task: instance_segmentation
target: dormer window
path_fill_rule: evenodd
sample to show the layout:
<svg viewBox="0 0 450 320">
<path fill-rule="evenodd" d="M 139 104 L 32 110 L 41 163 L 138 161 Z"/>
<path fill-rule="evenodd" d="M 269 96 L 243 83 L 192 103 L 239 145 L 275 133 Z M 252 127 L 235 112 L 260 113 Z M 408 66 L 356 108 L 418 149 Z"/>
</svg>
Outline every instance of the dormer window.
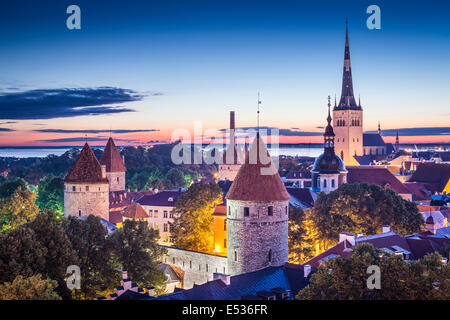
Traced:
<svg viewBox="0 0 450 320">
<path fill-rule="evenodd" d="M 173 197 L 169 197 L 168 200 L 168 202 L 173 202 Z"/>
</svg>

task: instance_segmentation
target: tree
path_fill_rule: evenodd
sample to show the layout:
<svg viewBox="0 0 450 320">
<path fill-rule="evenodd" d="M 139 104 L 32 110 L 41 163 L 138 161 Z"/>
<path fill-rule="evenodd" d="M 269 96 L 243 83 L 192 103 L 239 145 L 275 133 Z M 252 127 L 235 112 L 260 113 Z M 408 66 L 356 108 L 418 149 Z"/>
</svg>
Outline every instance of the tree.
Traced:
<svg viewBox="0 0 450 320">
<path fill-rule="evenodd" d="M 42 274 L 39 274 L 26 278 L 20 275 L 15 278 L 12 283 L 8 282 L 0 285 L 0 300 L 61 300 L 61 298 L 54 290 L 58 285 L 56 281 L 49 279 L 42 279 Z"/>
<path fill-rule="evenodd" d="M 216 205 L 222 203 L 223 199 L 222 189 L 216 184 L 195 183 L 191 185 L 187 191 L 178 199 L 175 209 L 174 220 L 171 224 L 172 230 L 172 235 L 174 246 L 183 249 L 192 250 L 202 252 L 212 252 L 213 248 L 213 221 L 212 214 Z"/>
<path fill-rule="evenodd" d="M 90 214 L 85 221 L 74 217 L 70 217 L 64 221 L 64 228 L 73 248 L 77 253 L 79 260 L 78 264 L 81 272 L 81 292 L 85 299 L 97 297 L 99 292 L 112 289 L 114 284 L 119 282 L 118 275 L 111 262 L 111 252 L 106 243 L 107 230 L 101 223 L 99 218 Z"/>
<path fill-rule="evenodd" d="M 327 300 L 399 300 L 422 299 L 450 299 L 450 266 L 442 264 L 442 257 L 436 253 L 430 254 L 418 261 L 405 262 L 399 255 L 392 255 L 375 248 L 370 243 L 364 243 L 355 247 L 350 258 L 339 257 L 330 259 L 319 267 L 318 271 L 311 276 L 310 284 L 299 292 L 296 298 L 310 300 L 322 299 Z M 380 272 L 380 289 L 368 289 L 367 280 L 373 273 L 367 273 L 368 266 L 379 266 Z"/>
<path fill-rule="evenodd" d="M 23 191 L 28 189 L 28 185 L 25 180 L 21 179 L 16 179 L 12 180 L 8 180 L 4 182 L 0 185 L 0 198 L 7 198 L 11 197 L 20 187 Z"/>
<path fill-rule="evenodd" d="M 26 188 L 22 189 L 21 183 L 13 192 L 11 195 L 5 198 L 0 198 L 0 233 L 4 233 L 10 231 L 23 224 L 31 221 L 35 218 L 39 211 L 39 208 L 35 204 L 36 195 Z M 7 195 L 12 189 L 6 188 L 9 190 L 3 194 Z"/>
<path fill-rule="evenodd" d="M 424 222 L 423 218 L 417 208 L 416 204 L 402 199 L 399 195 L 389 188 L 385 189 L 378 186 L 363 183 L 361 184 L 343 184 L 337 190 L 333 191 L 328 194 L 320 193 L 315 203 L 311 218 L 318 230 L 320 239 L 333 241 L 337 241 L 340 232 L 347 232 L 373 234 L 380 232 L 383 225 L 390 225 L 392 230 L 404 234 L 408 234 L 422 231 Z"/>
<path fill-rule="evenodd" d="M 36 200 L 36 204 L 38 205 L 41 210 L 47 209 L 52 211 L 62 216 L 64 212 L 64 182 L 62 178 L 51 175 L 49 175 L 44 178 L 40 180 L 38 187 L 38 195 Z"/>
<path fill-rule="evenodd" d="M 173 186 L 178 187 L 185 187 L 186 181 L 183 172 L 179 169 L 177 168 L 173 168 L 169 170 L 166 176 Z"/>
<path fill-rule="evenodd" d="M 147 221 L 126 219 L 122 228 L 114 232 L 108 239 L 108 244 L 113 253 L 114 257 L 123 270 L 127 271 L 130 278 L 140 286 L 148 287 L 152 286 L 157 287 L 163 286 L 165 279 L 164 273 L 159 268 L 158 262 L 166 250 L 157 244 L 159 237 L 159 232 L 149 227 Z"/>
<path fill-rule="evenodd" d="M 65 281 L 67 267 L 71 265 L 78 265 L 79 261 L 76 251 L 72 247 L 71 243 L 64 230 L 61 221 L 51 212 L 46 211 L 37 215 L 33 221 L 25 224 L 3 235 L 0 235 L 0 283 L 8 281 L 13 281 L 16 276 L 21 275 L 25 277 L 30 277 L 35 274 L 39 273 L 58 282 L 57 293 L 64 298 L 70 298 L 71 296 Z"/>
<path fill-rule="evenodd" d="M 305 214 L 301 208 L 289 208 L 289 237 L 288 241 L 289 245 L 289 262 L 294 263 L 302 263 L 313 257 L 312 243 L 311 239 L 307 238 L 307 230 L 305 227 Z"/>
</svg>

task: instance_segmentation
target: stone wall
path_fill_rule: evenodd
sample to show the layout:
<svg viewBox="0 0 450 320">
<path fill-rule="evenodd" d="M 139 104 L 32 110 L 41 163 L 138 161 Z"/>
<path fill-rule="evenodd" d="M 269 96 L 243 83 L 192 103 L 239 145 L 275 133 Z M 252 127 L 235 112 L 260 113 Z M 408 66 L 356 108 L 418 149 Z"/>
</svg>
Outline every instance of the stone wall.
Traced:
<svg viewBox="0 0 450 320">
<path fill-rule="evenodd" d="M 167 254 L 162 257 L 162 262 L 180 267 L 184 272 L 183 288 L 188 289 L 192 288 L 194 284 L 200 285 L 209 281 L 213 280 L 213 273 L 217 272 L 226 274 L 228 272 L 227 267 L 227 257 L 208 254 L 187 250 L 164 246 L 161 246 L 167 249 Z"/>
<path fill-rule="evenodd" d="M 234 181 L 235 178 L 241 166 L 240 164 L 223 164 L 219 165 L 219 180 L 225 180 Z"/>
<path fill-rule="evenodd" d="M 228 270 L 230 275 L 234 275 L 258 270 L 270 266 L 279 266 L 288 261 L 288 201 L 266 202 L 255 202 L 232 200 L 227 200 L 227 238 Z M 273 216 L 268 215 L 268 207 L 273 207 Z M 245 216 L 245 208 L 249 208 L 249 216 Z"/>
<path fill-rule="evenodd" d="M 116 191 L 124 191 L 125 189 L 125 172 L 106 172 L 106 176 L 109 182 L 109 187 L 111 192 Z"/>
<path fill-rule="evenodd" d="M 64 193 L 64 216 L 74 216 L 78 217 L 83 216 L 87 216 L 91 214 L 109 221 L 109 185 L 105 183 L 91 184 L 87 183 L 81 184 L 66 183 Z"/>
</svg>

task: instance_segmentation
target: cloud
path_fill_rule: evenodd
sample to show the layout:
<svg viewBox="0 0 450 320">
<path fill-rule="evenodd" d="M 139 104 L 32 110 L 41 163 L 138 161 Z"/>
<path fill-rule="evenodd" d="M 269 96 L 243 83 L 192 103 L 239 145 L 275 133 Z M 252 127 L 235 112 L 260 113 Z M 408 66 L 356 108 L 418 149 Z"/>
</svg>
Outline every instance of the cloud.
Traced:
<svg viewBox="0 0 450 320">
<path fill-rule="evenodd" d="M 25 119 L 51 119 L 55 118 L 91 115 L 112 114 L 126 112 L 134 112 L 135 110 L 122 106 L 112 106 L 116 104 L 143 100 L 144 96 L 132 90 L 113 87 L 98 87 L 96 88 L 73 88 L 51 89 L 38 89 L 19 92 L 0 92 L 0 119 L 24 120 Z M 162 93 L 152 93 L 152 95 L 159 95 Z"/>
<path fill-rule="evenodd" d="M 160 131 L 159 129 L 131 129 L 109 130 L 79 130 L 59 129 L 36 129 L 38 130 L 33 130 L 34 132 L 51 133 L 89 133 L 93 134 L 102 133 L 107 133 L 109 132 L 118 134 L 125 133 L 151 132 Z"/>
<path fill-rule="evenodd" d="M 272 133 L 271 130 L 279 130 L 279 135 L 282 136 L 320 136 L 324 134 L 321 132 L 304 131 L 298 130 L 292 130 L 295 128 L 288 129 L 278 128 L 274 127 L 260 126 L 261 135 L 270 134 Z M 236 128 L 236 133 L 238 134 L 243 131 L 252 130 L 256 133 L 257 127 L 238 127 L 240 128 Z M 224 132 L 230 129 L 220 129 L 219 132 Z"/>
<path fill-rule="evenodd" d="M 63 143 L 82 142 L 86 142 L 84 141 L 91 142 L 105 142 L 105 144 L 109 137 L 70 137 L 66 138 L 57 138 L 53 139 L 39 140 L 39 142 L 58 143 Z M 114 141 L 117 142 L 136 143 L 140 143 L 138 140 L 114 138 Z"/>
<path fill-rule="evenodd" d="M 446 135 L 450 135 L 450 127 L 420 127 L 416 128 L 405 128 L 393 129 L 381 130 L 381 136 L 396 136 L 398 130 L 399 136 L 433 136 Z M 366 133 L 377 133 L 377 131 L 369 131 Z"/>
<path fill-rule="evenodd" d="M 0 128 L 0 132 L 9 132 L 16 131 L 16 130 L 9 128 Z"/>
</svg>

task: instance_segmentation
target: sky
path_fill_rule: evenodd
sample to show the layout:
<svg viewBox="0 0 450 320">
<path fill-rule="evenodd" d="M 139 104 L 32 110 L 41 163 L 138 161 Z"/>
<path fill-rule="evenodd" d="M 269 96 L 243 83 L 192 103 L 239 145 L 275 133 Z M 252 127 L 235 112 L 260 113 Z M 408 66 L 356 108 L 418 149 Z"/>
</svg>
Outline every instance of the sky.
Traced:
<svg viewBox="0 0 450 320">
<path fill-rule="evenodd" d="M 236 111 L 236 127 L 256 127 L 257 96 L 260 91 L 261 102 L 260 125 L 281 130 L 280 143 L 323 142 L 322 129 L 326 124 L 328 96 L 340 98 L 345 36 L 345 20 L 348 19 L 354 91 L 364 110 L 364 131 L 376 131 L 379 121 L 386 142 L 393 142 L 398 129 L 401 142 L 450 142 L 450 4 L 449 0 L 419 1 L 366 1 L 362 0 L 332 1 L 240 0 L 141 1 L 59 0 L 1 0 L 0 5 L 0 146 L 81 145 L 87 139 L 92 145 L 103 145 L 110 135 L 121 145 L 170 141 L 173 133 L 183 129 L 193 135 L 195 123 L 200 123 L 206 137 L 228 127 L 230 110 Z M 69 30 L 66 25 L 68 5 L 77 4 L 81 10 L 81 30 Z M 381 29 L 368 29 L 366 8 L 374 3 L 381 9 Z"/>
</svg>

